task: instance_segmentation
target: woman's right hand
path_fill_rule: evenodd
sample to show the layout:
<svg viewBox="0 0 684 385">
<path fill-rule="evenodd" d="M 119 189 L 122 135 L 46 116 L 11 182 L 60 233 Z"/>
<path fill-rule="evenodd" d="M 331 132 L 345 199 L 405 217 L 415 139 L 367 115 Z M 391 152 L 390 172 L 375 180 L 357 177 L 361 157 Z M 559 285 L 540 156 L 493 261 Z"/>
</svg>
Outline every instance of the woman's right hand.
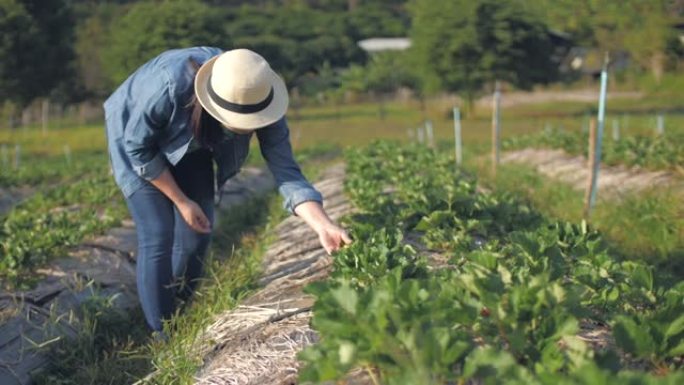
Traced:
<svg viewBox="0 0 684 385">
<path fill-rule="evenodd" d="M 211 224 L 201 208 L 197 203 L 189 199 L 188 199 L 177 205 L 177 207 L 181 215 L 188 225 L 195 231 L 201 233 L 211 233 Z"/>
</svg>

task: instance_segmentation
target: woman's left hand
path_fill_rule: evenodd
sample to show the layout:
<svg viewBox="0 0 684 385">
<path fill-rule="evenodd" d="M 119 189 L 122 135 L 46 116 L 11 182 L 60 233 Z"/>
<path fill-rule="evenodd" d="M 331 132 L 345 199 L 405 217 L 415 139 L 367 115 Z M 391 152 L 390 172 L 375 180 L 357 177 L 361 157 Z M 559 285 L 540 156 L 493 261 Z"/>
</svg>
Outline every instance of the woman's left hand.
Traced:
<svg viewBox="0 0 684 385">
<path fill-rule="evenodd" d="M 323 226 L 317 231 L 319 238 L 321 244 L 329 255 L 343 247 L 344 245 L 352 243 L 352 239 L 344 229 L 332 223 Z"/>
</svg>

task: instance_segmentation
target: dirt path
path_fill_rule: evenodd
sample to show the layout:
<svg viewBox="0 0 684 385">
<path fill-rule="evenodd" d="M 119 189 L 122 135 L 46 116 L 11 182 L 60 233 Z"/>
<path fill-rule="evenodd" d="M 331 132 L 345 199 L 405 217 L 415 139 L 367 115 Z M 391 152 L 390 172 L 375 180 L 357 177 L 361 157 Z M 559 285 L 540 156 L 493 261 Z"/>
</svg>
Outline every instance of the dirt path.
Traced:
<svg viewBox="0 0 684 385">
<path fill-rule="evenodd" d="M 546 103 L 553 102 L 582 102 L 587 103 L 598 102 L 599 90 L 591 88 L 592 89 L 565 90 L 554 91 L 550 90 L 526 92 L 520 91 L 505 92 L 501 100 L 501 107 L 509 107 L 528 104 Z M 641 99 L 644 95 L 642 92 L 634 91 L 624 91 L 620 92 L 614 91 L 608 92 L 608 100 L 619 99 Z M 488 95 L 477 100 L 477 105 L 481 107 L 490 107 L 492 102 L 492 96 Z"/>
<path fill-rule="evenodd" d="M 298 363 L 295 356 L 301 349 L 317 341 L 317 335 L 310 327 L 312 298 L 301 291 L 308 282 L 326 278 L 333 260 L 320 247 L 316 234 L 298 217 L 291 217 L 281 222 L 274 230 L 278 236 L 264 257 L 264 271 L 259 283 L 263 288 L 243 302 L 241 306 L 218 316 L 216 320 L 206 331 L 203 341 L 215 341 L 213 345 L 205 347 L 203 353 L 205 364 L 197 374 L 197 384 L 256 384 L 260 385 L 277 384 L 291 384 L 296 382 Z M 325 209 L 335 221 L 352 209 L 342 192 L 344 170 L 342 166 L 334 166 L 323 173 L 322 180 L 315 185 L 324 196 Z"/>
<path fill-rule="evenodd" d="M 584 191 L 587 186 L 589 175 L 586 159 L 581 156 L 572 156 L 561 150 L 541 149 L 528 149 L 504 153 L 501 159 L 502 163 L 522 163 L 533 167 L 538 172 L 553 179 L 569 184 L 575 190 Z M 601 196 L 618 196 L 632 192 L 636 192 L 659 187 L 676 188 L 684 193 L 684 181 L 668 171 L 652 171 L 636 168 L 629 168 L 622 166 L 602 166 L 599 174 L 598 187 Z"/>
<path fill-rule="evenodd" d="M 58 338 L 68 338 L 78 333 L 80 308 L 83 303 L 94 296 L 105 297 L 116 296 L 115 307 L 125 310 L 138 305 L 135 280 L 135 257 L 137 243 L 134 225 L 129 221 L 124 221 L 123 226 L 109 230 L 106 234 L 92 238 L 68 252 L 68 256 L 53 261 L 36 271 L 44 277 L 32 290 L 13 292 L 0 292 L 0 385 L 30 384 L 32 372 L 48 364 L 47 354 L 34 347 Z M 275 188 L 269 171 L 247 167 L 244 171 L 222 187 L 220 208 L 225 209 L 238 205 L 256 194 L 262 194 Z"/>
</svg>

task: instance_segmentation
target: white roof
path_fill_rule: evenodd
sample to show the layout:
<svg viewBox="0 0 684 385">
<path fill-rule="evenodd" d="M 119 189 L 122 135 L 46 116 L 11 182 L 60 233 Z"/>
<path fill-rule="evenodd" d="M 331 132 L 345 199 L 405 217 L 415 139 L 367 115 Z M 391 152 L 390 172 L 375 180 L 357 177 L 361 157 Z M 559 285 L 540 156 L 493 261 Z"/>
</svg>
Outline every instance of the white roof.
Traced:
<svg viewBox="0 0 684 385">
<path fill-rule="evenodd" d="M 376 52 L 390 50 L 405 50 L 411 46 L 411 40 L 408 38 L 370 38 L 368 39 L 362 40 L 357 43 L 364 51 L 371 52 Z"/>
</svg>

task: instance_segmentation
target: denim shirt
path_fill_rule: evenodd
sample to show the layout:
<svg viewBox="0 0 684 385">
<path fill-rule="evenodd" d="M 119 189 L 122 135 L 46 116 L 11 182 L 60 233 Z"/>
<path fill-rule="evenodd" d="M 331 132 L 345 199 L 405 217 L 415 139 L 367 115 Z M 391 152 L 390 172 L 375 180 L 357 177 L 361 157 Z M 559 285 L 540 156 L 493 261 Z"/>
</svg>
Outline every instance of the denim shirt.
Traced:
<svg viewBox="0 0 684 385">
<path fill-rule="evenodd" d="M 193 138 L 190 126 L 191 110 L 188 105 L 194 94 L 194 83 L 195 71 L 190 63 L 191 59 L 200 65 L 223 51 L 212 47 L 194 47 L 167 51 L 143 65 L 130 76 L 104 103 L 107 138 L 110 160 L 116 182 L 127 198 L 151 180 L 157 178 L 168 165 L 176 165 L 185 154 Z M 284 207 L 292 214 L 297 205 L 306 201 L 322 201 L 321 195 L 305 178 L 293 157 L 286 118 L 282 119 L 273 124 L 255 131 L 262 155 L 275 178 L 280 193 L 284 199 Z M 239 171 L 248 154 L 250 140 L 253 134 L 237 134 L 226 131 L 223 140 L 213 147 L 213 157 L 216 164 L 216 184 L 221 186 Z"/>
</svg>

